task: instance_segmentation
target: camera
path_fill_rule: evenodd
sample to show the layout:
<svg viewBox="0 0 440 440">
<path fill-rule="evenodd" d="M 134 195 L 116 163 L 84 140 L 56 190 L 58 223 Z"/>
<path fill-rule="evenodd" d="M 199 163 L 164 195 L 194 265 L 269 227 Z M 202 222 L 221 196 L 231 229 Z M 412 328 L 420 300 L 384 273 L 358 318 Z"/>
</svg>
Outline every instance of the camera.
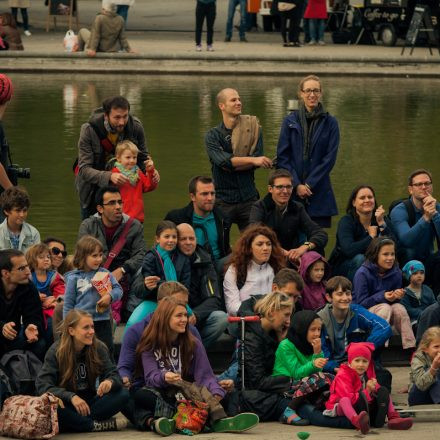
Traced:
<svg viewBox="0 0 440 440">
<path fill-rule="evenodd" d="M 16 164 L 13 164 L 8 167 L 7 173 L 9 178 L 14 185 L 16 184 L 18 178 L 30 179 L 30 168 L 24 168 Z"/>
</svg>

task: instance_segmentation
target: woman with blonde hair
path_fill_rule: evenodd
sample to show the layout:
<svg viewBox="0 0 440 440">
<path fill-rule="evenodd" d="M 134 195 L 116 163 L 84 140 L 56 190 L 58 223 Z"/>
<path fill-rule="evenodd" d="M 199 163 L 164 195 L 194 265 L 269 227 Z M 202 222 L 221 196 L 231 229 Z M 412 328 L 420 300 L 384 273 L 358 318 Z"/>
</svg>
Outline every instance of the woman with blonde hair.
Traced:
<svg viewBox="0 0 440 440">
<path fill-rule="evenodd" d="M 309 216 L 322 227 L 329 228 L 331 224 L 331 217 L 338 214 L 336 202 L 330 179 L 330 174 L 336 161 L 339 144 L 339 129 L 337 119 L 325 111 L 322 103 L 323 89 L 321 81 L 316 75 L 309 75 L 300 81 L 298 90 L 299 108 L 288 115 L 284 120 L 281 127 L 277 148 L 277 168 L 287 169 L 293 176 L 293 180 L 296 187 L 294 196 L 296 201 L 303 203 Z"/>
<path fill-rule="evenodd" d="M 60 399 L 61 403 L 58 408 L 58 419 L 61 432 L 84 432 L 113 431 L 122 429 L 126 426 L 126 422 L 112 417 L 127 405 L 129 398 L 128 391 L 122 388 L 121 380 L 104 344 L 96 338 L 92 316 L 85 311 L 74 309 L 67 314 L 63 322 L 60 340 L 54 343 L 47 352 L 43 366 L 38 375 L 36 382 L 36 387 L 39 394 L 50 392 Z"/>
</svg>

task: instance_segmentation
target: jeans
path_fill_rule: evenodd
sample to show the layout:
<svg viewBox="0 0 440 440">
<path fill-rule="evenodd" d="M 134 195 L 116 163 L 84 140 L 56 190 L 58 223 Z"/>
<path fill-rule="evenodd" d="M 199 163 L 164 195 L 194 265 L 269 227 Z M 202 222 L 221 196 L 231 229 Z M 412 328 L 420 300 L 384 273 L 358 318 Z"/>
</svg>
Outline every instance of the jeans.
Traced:
<svg viewBox="0 0 440 440">
<path fill-rule="evenodd" d="M 216 3 L 205 4 L 199 1 L 198 0 L 196 7 L 196 28 L 195 35 L 196 45 L 200 45 L 203 25 L 205 19 L 206 17 L 207 33 L 207 45 L 212 45 L 213 41 L 213 31 L 214 23 L 216 16 Z"/>
<path fill-rule="evenodd" d="M 29 30 L 29 24 L 28 17 L 27 8 L 20 8 L 21 13 L 23 22 L 23 26 L 24 30 Z M 17 22 L 18 8 L 16 7 L 12 7 L 11 10 L 12 15 L 15 21 L 16 22 Z"/>
<path fill-rule="evenodd" d="M 240 38 L 245 38 L 246 22 L 246 17 L 247 13 L 246 10 L 247 4 L 247 0 L 229 0 L 228 9 L 227 23 L 226 28 L 226 37 L 232 37 L 233 25 L 233 21 L 236 8 L 237 5 L 240 5 L 240 13 L 241 17 L 240 21 L 239 34 Z"/>
<path fill-rule="evenodd" d="M 322 411 L 318 410 L 313 405 L 305 403 L 298 407 L 297 410 L 298 415 L 302 418 L 308 419 L 312 425 L 326 427 L 338 428 L 343 429 L 352 429 L 353 427 L 349 420 L 343 416 L 332 417 L 323 415 Z"/>
<path fill-rule="evenodd" d="M 221 335 L 225 330 L 228 323 L 227 318 L 227 314 L 223 311 L 219 310 L 211 312 L 207 319 L 206 319 L 201 326 L 197 326 L 202 339 L 203 344 L 206 349 L 210 347 Z"/>
<path fill-rule="evenodd" d="M 47 350 L 46 345 L 45 339 L 40 334 L 38 341 L 32 343 L 28 343 L 24 333 L 23 327 L 15 339 L 11 341 L 4 338 L 2 343 L 0 340 L 0 357 L 4 354 L 11 351 L 16 350 L 27 350 L 32 352 L 42 361 L 44 361 L 45 354 Z"/>
<path fill-rule="evenodd" d="M 358 254 L 353 257 L 345 260 L 338 264 L 333 268 L 333 274 L 347 277 L 351 281 L 353 281 L 354 276 L 356 272 L 361 266 L 365 260 L 365 256 L 362 254 Z"/>
<path fill-rule="evenodd" d="M 436 381 L 431 387 L 424 391 L 419 390 L 416 385 L 413 385 L 409 391 L 408 398 L 408 402 L 411 406 L 415 405 L 430 404 L 440 404 L 440 379 L 437 373 Z"/>
<path fill-rule="evenodd" d="M 113 416 L 123 409 L 127 404 L 129 400 L 129 392 L 125 389 L 121 389 L 115 392 L 111 391 L 101 397 L 95 396 L 87 402 L 90 408 L 90 416 L 81 416 L 70 403 L 65 403 L 65 408 L 58 407 L 58 417 L 60 432 L 89 432 L 93 430 L 93 420 L 106 420 Z"/>
<path fill-rule="evenodd" d="M 116 13 L 121 16 L 124 20 L 125 24 L 127 23 L 127 19 L 129 7 L 129 5 L 117 5 L 117 8 Z"/>
<path fill-rule="evenodd" d="M 318 41 L 323 41 L 324 37 L 325 23 L 325 19 L 309 19 L 310 30 L 310 34 L 311 40 Z"/>
</svg>

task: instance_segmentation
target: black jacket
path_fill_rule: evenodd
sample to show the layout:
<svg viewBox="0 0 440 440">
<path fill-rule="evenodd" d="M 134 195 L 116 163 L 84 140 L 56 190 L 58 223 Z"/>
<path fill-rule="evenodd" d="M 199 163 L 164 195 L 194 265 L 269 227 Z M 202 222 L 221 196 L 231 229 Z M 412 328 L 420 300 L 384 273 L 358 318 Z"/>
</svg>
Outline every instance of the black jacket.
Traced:
<svg viewBox="0 0 440 440">
<path fill-rule="evenodd" d="M 219 208 L 214 207 L 213 212 L 216 224 L 218 237 L 218 247 L 220 251 L 220 259 L 231 253 L 229 241 L 229 236 L 231 224 L 225 217 L 225 216 Z M 191 201 L 186 207 L 179 209 L 172 210 L 166 215 L 165 220 L 169 220 L 178 225 L 182 223 L 187 223 L 193 226 L 193 217 L 194 209 L 193 204 Z M 206 243 L 204 247 L 212 256 L 212 253 L 208 243 Z"/>
<path fill-rule="evenodd" d="M 22 326 L 24 330 L 29 324 L 33 324 L 37 326 L 40 339 L 43 332 L 43 314 L 42 307 L 38 292 L 35 286 L 32 282 L 25 284 L 19 284 L 16 288 L 11 298 L 8 301 L 5 296 L 3 284 L 0 278 L 0 343 L 5 340 L 2 331 L 5 324 L 12 321 L 16 324 L 14 328 L 19 334 Z"/>
<path fill-rule="evenodd" d="M 318 252 L 322 252 L 328 240 L 328 235 L 320 226 L 311 220 L 303 205 L 290 199 L 287 206 L 287 212 L 282 216 L 278 215 L 276 205 L 272 198 L 272 196 L 269 192 L 266 196 L 253 204 L 250 214 L 250 223 L 263 223 L 274 230 L 283 249 L 287 250 L 294 249 L 300 246 L 299 237 L 301 232 L 306 234 L 307 240 L 315 244 Z"/>
<path fill-rule="evenodd" d="M 436 326 L 440 326 L 440 295 L 438 295 L 436 303 L 432 304 L 425 309 L 421 314 L 418 321 L 416 340 L 417 344 L 418 345 L 424 333 L 428 328 Z"/>
<path fill-rule="evenodd" d="M 142 264 L 142 273 L 143 277 L 152 276 L 158 276 L 162 279 L 158 283 L 156 288 L 152 290 L 145 288 L 147 295 L 145 299 L 149 299 L 153 301 L 157 301 L 157 290 L 161 283 L 166 282 L 165 274 L 162 263 L 162 259 L 154 247 L 147 251 Z M 191 269 L 189 259 L 179 251 L 176 249 L 172 252 L 171 259 L 176 270 L 177 280 L 183 284 L 188 290 L 190 287 Z"/>
<path fill-rule="evenodd" d="M 195 251 L 190 258 L 191 268 L 191 279 L 189 300 L 189 304 L 197 318 L 198 323 L 206 319 L 213 311 L 224 310 L 222 297 L 218 281 L 218 276 L 209 253 L 202 247 L 198 245 Z"/>
</svg>

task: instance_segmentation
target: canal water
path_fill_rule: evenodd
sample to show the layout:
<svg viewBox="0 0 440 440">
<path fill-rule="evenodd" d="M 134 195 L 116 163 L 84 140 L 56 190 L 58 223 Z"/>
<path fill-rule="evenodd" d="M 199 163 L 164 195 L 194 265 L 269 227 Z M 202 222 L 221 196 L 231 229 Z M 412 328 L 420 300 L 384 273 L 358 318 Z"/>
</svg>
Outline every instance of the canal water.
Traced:
<svg viewBox="0 0 440 440">
<path fill-rule="evenodd" d="M 172 208 L 181 207 L 188 203 L 187 182 L 192 176 L 211 172 L 204 146 L 204 136 L 207 130 L 220 122 L 220 114 L 215 105 L 215 95 L 222 88 L 232 86 L 238 90 L 242 98 L 244 113 L 257 115 L 263 127 L 265 155 L 274 157 L 281 121 L 286 114 L 287 101 L 295 97 L 299 77 L 233 77 L 197 76 L 41 75 L 11 74 L 15 88 L 14 98 L 8 107 L 4 119 L 4 125 L 15 163 L 31 168 L 31 180 L 20 180 L 32 196 L 32 204 L 28 220 L 39 229 L 42 236 L 53 235 L 66 239 L 70 252 L 75 242 L 80 220 L 78 199 L 74 187 L 73 162 L 77 155 L 77 144 L 81 125 L 106 97 L 118 94 L 125 96 L 132 104 L 132 113 L 140 118 L 145 128 L 149 149 L 161 174 L 161 181 L 158 190 L 145 195 L 145 237 L 150 245 L 158 221 Z M 340 215 L 344 213 L 347 199 L 352 188 L 359 183 L 369 183 L 375 188 L 378 200 L 386 209 L 392 200 L 406 196 L 406 176 L 415 168 L 426 167 L 434 173 L 434 182 L 440 182 L 440 80 L 420 79 L 325 77 L 323 81 L 324 89 L 323 101 L 327 110 L 339 120 L 341 140 L 337 162 L 332 174 Z M 256 170 L 256 181 L 261 194 L 266 192 L 267 170 Z M 327 250 L 333 248 L 337 217 L 334 221 Z M 239 234 L 233 229 L 233 239 Z"/>
</svg>

